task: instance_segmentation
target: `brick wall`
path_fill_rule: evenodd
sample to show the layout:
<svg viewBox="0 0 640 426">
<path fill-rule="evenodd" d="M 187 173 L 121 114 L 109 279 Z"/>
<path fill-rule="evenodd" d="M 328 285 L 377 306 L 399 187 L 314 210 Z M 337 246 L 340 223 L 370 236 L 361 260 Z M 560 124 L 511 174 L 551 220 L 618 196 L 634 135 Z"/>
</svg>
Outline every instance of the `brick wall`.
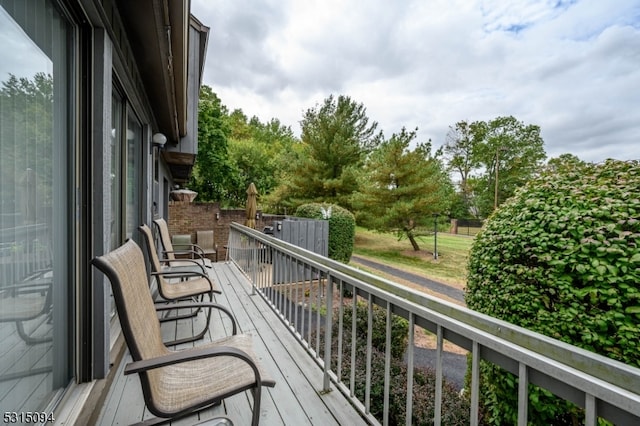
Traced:
<svg viewBox="0 0 640 426">
<path fill-rule="evenodd" d="M 213 230 L 215 243 L 218 245 L 218 260 L 222 261 L 226 259 L 226 251 L 224 247 L 228 243 L 229 227 L 232 222 L 244 224 L 246 220 L 246 211 L 243 209 L 221 209 L 218 202 L 204 203 L 180 201 L 169 201 L 169 216 L 167 220 L 168 225 L 171 235 L 176 234 L 191 234 L 192 240 L 196 244 L 196 231 L 201 230 Z M 262 215 L 262 211 L 258 210 L 260 219 L 256 221 L 256 229 L 261 230 L 266 226 L 270 226 L 276 217 L 269 215 Z"/>
</svg>

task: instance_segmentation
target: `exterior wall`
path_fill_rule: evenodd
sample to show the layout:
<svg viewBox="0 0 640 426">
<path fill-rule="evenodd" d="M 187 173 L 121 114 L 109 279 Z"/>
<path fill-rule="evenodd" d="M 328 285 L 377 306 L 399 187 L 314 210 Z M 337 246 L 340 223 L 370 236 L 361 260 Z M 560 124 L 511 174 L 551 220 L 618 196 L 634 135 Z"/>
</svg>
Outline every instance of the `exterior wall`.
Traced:
<svg viewBox="0 0 640 426">
<path fill-rule="evenodd" d="M 169 206 L 169 217 L 167 221 L 170 233 L 172 234 L 191 234 L 192 241 L 196 243 L 196 231 L 201 230 L 213 230 L 215 243 L 218 245 L 218 261 L 226 260 L 226 251 L 225 247 L 228 242 L 230 224 L 234 222 L 244 224 L 246 220 L 246 213 L 244 209 L 220 209 L 219 203 L 215 202 L 209 203 L 203 203 L 180 201 L 170 201 Z M 280 216 L 264 215 L 258 210 L 259 218 L 256 222 L 256 229 L 261 230 L 267 226 L 271 226 L 274 221 L 280 219 Z M 216 219 L 216 214 L 219 214 L 219 219 Z"/>
</svg>

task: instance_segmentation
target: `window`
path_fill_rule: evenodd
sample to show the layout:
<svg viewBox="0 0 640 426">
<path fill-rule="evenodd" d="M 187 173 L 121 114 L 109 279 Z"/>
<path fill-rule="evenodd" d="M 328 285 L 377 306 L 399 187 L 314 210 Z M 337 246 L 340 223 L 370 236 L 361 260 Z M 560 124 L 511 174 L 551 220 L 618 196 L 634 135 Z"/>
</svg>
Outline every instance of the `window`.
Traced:
<svg viewBox="0 0 640 426">
<path fill-rule="evenodd" d="M 112 101 L 111 186 L 111 250 L 119 247 L 126 239 L 135 237 L 135 229 L 141 224 L 142 210 L 143 181 L 142 177 L 143 149 L 143 128 L 118 90 L 114 87 Z"/>
<path fill-rule="evenodd" d="M 142 163 L 143 127 L 133 113 L 118 88 L 114 86 L 112 93 L 111 165 L 111 237 L 110 246 L 112 250 L 120 246 L 128 238 L 137 238 L 135 229 L 141 224 L 142 176 Z M 111 316 L 115 315 L 115 306 L 111 295 Z"/>
<path fill-rule="evenodd" d="M 140 224 L 140 219 L 142 212 L 142 193 L 143 189 L 142 180 L 143 138 L 142 126 L 136 117 L 130 111 L 127 118 L 126 163 L 126 205 L 125 209 L 126 213 L 126 238 L 134 238 L 136 229 Z"/>
<path fill-rule="evenodd" d="M 71 72 L 73 29 L 50 0 L 0 0 L 0 53 L 4 59 L 0 63 L 0 220 L 0 411 L 42 411 L 58 392 L 68 384 L 72 377 L 69 326 L 70 322 L 71 262 L 72 233 L 69 222 L 73 216 L 70 206 L 72 198 L 69 189 L 73 134 L 71 120 L 75 116 L 71 102 L 74 77 Z"/>
</svg>

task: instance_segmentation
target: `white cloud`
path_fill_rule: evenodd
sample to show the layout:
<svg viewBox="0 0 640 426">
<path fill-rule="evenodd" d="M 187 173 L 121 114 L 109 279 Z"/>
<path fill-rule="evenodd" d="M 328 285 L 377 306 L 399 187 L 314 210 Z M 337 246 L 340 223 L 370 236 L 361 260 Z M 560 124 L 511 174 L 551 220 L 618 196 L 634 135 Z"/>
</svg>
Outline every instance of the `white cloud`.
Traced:
<svg viewBox="0 0 640 426">
<path fill-rule="evenodd" d="M 324 100 L 327 96 L 344 94 L 365 105 L 370 119 L 377 122 L 387 136 L 403 127 L 419 129 L 419 141 L 433 140 L 435 146 L 442 145 L 448 128 L 459 120 L 486 120 L 509 114 L 526 123 L 540 125 L 550 157 L 569 151 L 588 161 L 601 161 L 608 157 L 640 159 L 640 66 L 640 0 L 617 0 L 614 5 L 596 0 L 528 0 L 524 1 L 480 0 L 384 1 L 380 0 L 274 1 L 194 0 L 192 12 L 211 29 L 204 83 L 211 86 L 230 109 L 240 108 L 249 116 L 257 115 L 263 122 L 275 117 L 298 132 L 303 112 Z"/>
</svg>

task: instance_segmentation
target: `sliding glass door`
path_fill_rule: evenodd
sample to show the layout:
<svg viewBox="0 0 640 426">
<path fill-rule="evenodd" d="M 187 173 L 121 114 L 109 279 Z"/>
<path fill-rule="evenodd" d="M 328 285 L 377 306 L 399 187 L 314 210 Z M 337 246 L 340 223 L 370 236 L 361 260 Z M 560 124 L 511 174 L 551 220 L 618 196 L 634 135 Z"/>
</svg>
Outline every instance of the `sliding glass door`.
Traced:
<svg viewBox="0 0 640 426">
<path fill-rule="evenodd" d="M 70 340 L 70 297 L 72 290 L 72 235 L 70 221 L 73 216 L 71 206 L 73 199 L 70 189 L 73 145 L 73 71 L 72 60 L 73 28 L 49 0 L 0 0 L 0 96 L 0 412 L 42 411 L 58 391 L 67 386 L 72 378 Z"/>
</svg>

